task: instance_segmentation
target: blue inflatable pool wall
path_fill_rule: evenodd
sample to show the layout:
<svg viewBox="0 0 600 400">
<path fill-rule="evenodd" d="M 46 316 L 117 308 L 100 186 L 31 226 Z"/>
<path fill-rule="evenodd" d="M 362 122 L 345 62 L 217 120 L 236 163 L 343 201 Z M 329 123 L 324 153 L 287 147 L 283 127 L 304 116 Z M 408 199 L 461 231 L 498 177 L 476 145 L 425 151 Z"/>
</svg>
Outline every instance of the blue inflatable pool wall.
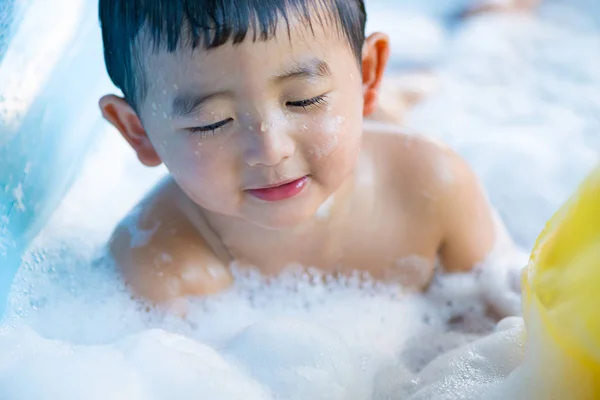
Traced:
<svg viewBox="0 0 600 400">
<path fill-rule="evenodd" d="M 48 221 L 76 176 L 93 142 L 105 126 L 99 115 L 97 101 L 100 95 L 111 89 L 103 64 L 100 31 L 97 19 L 97 2 L 93 0 L 0 0 L 0 319 L 5 312 L 9 290 L 20 265 L 22 256 L 32 241 Z"/>
</svg>

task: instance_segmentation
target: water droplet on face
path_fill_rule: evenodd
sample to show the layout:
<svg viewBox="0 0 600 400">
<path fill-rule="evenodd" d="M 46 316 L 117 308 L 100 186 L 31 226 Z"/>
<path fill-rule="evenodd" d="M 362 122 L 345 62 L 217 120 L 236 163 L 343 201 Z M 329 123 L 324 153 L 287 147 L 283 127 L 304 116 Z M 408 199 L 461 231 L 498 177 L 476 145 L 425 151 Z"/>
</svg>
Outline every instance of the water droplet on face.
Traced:
<svg viewBox="0 0 600 400">
<path fill-rule="evenodd" d="M 163 95 L 167 95 L 167 91 L 165 90 L 163 90 Z"/>
<path fill-rule="evenodd" d="M 325 219 L 329 217 L 331 209 L 334 204 L 334 199 L 333 195 L 327 199 L 323 202 L 315 214 L 318 219 Z"/>
<path fill-rule="evenodd" d="M 200 147 L 204 145 L 203 144 L 202 142 L 198 142 L 198 144 L 196 144 Z"/>
<path fill-rule="evenodd" d="M 308 130 L 308 125 L 306 124 L 304 124 L 303 127 L 304 130 Z"/>
<path fill-rule="evenodd" d="M 178 85 L 176 84 L 173 85 L 174 90 L 178 90 Z"/>
<path fill-rule="evenodd" d="M 155 102 L 152 103 L 152 108 L 153 110 L 157 110 L 157 106 Z"/>
<path fill-rule="evenodd" d="M 248 126 L 248 128 L 250 131 L 254 131 L 254 127 L 252 126 Z"/>
<path fill-rule="evenodd" d="M 261 129 L 260 127 L 261 132 L 265 132 L 268 131 L 269 125 L 268 123 L 264 122 L 261 123 Z"/>
<path fill-rule="evenodd" d="M 163 111 L 163 118 L 165 119 L 169 118 L 168 117 L 166 113 L 166 112 Z"/>
<path fill-rule="evenodd" d="M 328 141 L 321 146 L 314 149 L 314 153 L 317 158 L 319 159 L 326 156 L 334 150 L 338 145 L 338 138 L 336 134 L 332 135 Z"/>
</svg>

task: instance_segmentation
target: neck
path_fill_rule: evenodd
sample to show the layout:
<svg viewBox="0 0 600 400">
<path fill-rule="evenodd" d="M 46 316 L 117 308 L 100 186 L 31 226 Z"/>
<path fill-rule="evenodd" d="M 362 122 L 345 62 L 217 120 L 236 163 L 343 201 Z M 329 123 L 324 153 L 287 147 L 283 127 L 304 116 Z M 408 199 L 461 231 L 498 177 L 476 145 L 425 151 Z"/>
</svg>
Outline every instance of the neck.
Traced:
<svg viewBox="0 0 600 400">
<path fill-rule="evenodd" d="M 293 227 L 282 229 L 269 229 L 244 219 L 211 212 L 206 210 L 200 210 L 213 230 L 234 260 L 244 265 L 257 267 L 266 274 L 276 274 L 289 264 L 299 264 L 327 269 L 334 268 L 342 254 L 342 237 L 344 225 L 352 202 L 354 187 L 354 175 L 350 175 L 333 195 L 323 203 L 319 209 L 311 219 Z"/>
</svg>

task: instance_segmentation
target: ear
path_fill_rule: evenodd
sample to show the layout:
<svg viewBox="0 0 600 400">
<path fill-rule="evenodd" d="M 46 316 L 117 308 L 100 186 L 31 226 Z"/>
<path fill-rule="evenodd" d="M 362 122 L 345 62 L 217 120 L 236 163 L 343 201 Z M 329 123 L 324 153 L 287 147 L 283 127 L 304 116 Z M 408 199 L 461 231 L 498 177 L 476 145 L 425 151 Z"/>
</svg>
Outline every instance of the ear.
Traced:
<svg viewBox="0 0 600 400">
<path fill-rule="evenodd" d="M 374 33 L 367 38 L 363 47 L 362 67 L 364 106 L 363 115 L 368 116 L 377 109 L 378 93 L 389 57 L 390 51 L 389 37 L 382 33 Z"/>
<path fill-rule="evenodd" d="M 162 162 L 154 148 L 137 114 L 124 98 L 113 95 L 106 95 L 100 99 L 99 104 L 103 117 L 117 129 L 137 154 L 140 161 L 145 165 L 150 167 L 159 166 Z"/>
</svg>

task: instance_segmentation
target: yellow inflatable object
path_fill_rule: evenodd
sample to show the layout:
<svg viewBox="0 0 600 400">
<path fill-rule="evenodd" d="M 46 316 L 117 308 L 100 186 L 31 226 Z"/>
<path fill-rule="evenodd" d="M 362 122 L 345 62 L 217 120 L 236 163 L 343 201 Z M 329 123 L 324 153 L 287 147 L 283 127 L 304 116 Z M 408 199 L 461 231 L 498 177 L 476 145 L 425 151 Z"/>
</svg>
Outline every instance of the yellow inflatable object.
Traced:
<svg viewBox="0 0 600 400">
<path fill-rule="evenodd" d="M 529 264 L 523 275 L 524 301 L 524 313 L 528 334 L 527 361 L 534 364 L 542 386 L 547 389 L 540 399 L 600 399 L 600 167 L 580 186 L 577 193 L 550 221 L 540 236 L 532 253 Z"/>
</svg>

